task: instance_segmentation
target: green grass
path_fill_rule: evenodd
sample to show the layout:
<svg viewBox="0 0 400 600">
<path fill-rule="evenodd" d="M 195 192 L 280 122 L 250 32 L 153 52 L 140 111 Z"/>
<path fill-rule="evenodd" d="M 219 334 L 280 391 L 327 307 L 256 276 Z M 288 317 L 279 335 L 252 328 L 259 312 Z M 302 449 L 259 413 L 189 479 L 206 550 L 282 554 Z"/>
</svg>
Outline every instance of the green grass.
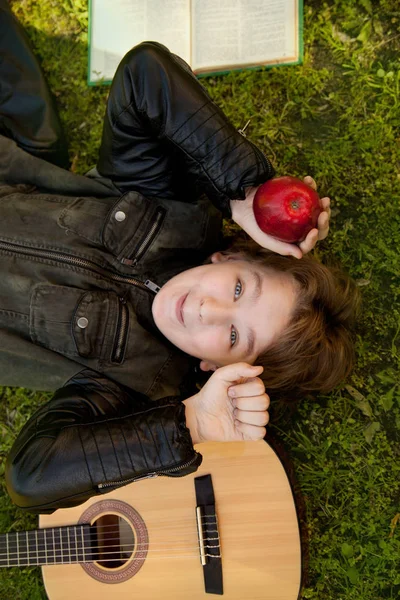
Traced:
<svg viewBox="0 0 400 600">
<path fill-rule="evenodd" d="M 294 460 L 297 477 L 304 496 L 310 545 L 309 576 L 301 598 L 324 600 L 376 600 L 400 598 L 400 397 L 399 374 L 400 312 L 400 146 L 400 62 L 400 9 L 397 0 L 316 0 L 304 2 L 305 64 L 259 72 L 250 71 L 202 80 L 214 99 L 220 104 L 238 128 L 251 118 L 248 134 L 272 158 L 279 174 L 312 175 L 319 184 L 320 193 L 332 197 L 333 211 L 331 233 L 315 252 L 324 260 L 338 260 L 359 284 L 364 303 L 357 331 L 357 366 L 347 384 L 326 397 L 303 400 L 295 412 L 283 412 L 274 407 L 271 428 L 282 437 Z M 96 162 L 108 89 L 86 87 L 87 5 L 83 0 L 15 0 L 14 9 L 26 28 L 56 96 L 69 139 L 73 169 L 82 174 Z M 0 408 L 0 475 L 4 469 L 4 459 L 17 431 L 46 395 L 3 389 Z M 0 574 L 0 599 L 33 600 L 45 598 L 39 570 L 2 570 Z M 4 489 L 0 502 L 0 531 L 34 528 L 37 520 L 12 507 Z"/>
</svg>

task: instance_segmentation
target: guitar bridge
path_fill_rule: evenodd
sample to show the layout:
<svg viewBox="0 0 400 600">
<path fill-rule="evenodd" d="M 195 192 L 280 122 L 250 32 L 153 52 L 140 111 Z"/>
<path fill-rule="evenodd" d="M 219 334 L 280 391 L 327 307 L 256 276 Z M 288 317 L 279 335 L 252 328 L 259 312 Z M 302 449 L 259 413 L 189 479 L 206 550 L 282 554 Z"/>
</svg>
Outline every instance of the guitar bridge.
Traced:
<svg viewBox="0 0 400 600">
<path fill-rule="evenodd" d="M 200 559 L 203 570 L 205 589 L 206 593 L 223 594 L 223 583 L 220 540 L 214 495 L 211 475 L 205 475 L 194 479 L 196 495 L 196 517 L 199 542 Z"/>
</svg>

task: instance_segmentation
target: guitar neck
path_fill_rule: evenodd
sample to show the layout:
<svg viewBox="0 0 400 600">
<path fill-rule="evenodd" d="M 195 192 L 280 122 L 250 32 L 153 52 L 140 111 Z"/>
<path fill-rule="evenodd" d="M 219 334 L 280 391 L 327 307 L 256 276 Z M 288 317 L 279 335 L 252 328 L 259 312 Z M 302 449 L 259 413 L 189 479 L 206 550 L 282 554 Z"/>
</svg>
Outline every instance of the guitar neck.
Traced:
<svg viewBox="0 0 400 600">
<path fill-rule="evenodd" d="M 94 558 L 94 549 L 96 545 L 96 533 L 89 523 L 75 526 L 68 526 L 7 533 L 0 535 L 0 567 L 29 566 L 38 566 L 54 564 L 66 564 L 86 562 L 92 562 Z"/>
</svg>

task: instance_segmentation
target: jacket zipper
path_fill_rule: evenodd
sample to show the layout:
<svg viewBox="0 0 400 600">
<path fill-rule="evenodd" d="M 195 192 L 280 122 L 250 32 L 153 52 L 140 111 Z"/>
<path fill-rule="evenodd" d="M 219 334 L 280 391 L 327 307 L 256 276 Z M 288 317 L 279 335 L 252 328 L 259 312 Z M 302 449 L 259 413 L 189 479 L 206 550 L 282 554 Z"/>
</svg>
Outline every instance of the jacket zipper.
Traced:
<svg viewBox="0 0 400 600">
<path fill-rule="evenodd" d="M 110 487 L 117 486 L 121 486 L 131 482 L 135 482 L 141 480 L 150 478 L 154 478 L 160 476 L 172 476 L 171 473 L 178 472 L 186 468 L 191 465 L 196 461 L 198 457 L 198 453 L 196 451 L 194 457 L 182 465 L 178 467 L 174 467 L 166 471 L 161 470 L 159 471 L 153 471 L 146 475 L 131 478 L 122 480 L 103 483 L 98 484 L 97 487 L 99 489 L 104 489 Z"/>
<path fill-rule="evenodd" d="M 150 245 L 157 234 L 165 218 L 166 211 L 163 207 L 158 207 L 156 213 L 155 219 L 150 228 L 143 238 L 138 244 L 133 254 L 133 258 L 123 258 L 121 262 L 124 264 L 131 266 L 136 266 L 139 261 L 144 254 L 147 249 Z"/>
<path fill-rule="evenodd" d="M 268 170 L 268 177 L 270 178 L 273 172 L 273 168 L 271 163 L 269 160 L 255 144 L 252 144 L 255 150 L 257 155 L 259 158 L 261 162 Z"/>
<path fill-rule="evenodd" d="M 87 270 L 95 274 L 100 275 L 106 279 L 132 285 L 153 293 L 157 293 L 160 288 L 155 284 L 149 280 L 144 283 L 129 275 L 125 275 L 119 274 L 100 266 L 92 261 L 72 256 L 66 253 L 49 250 L 41 250 L 9 242 L 0 241 L 0 250 L 3 250 L 26 255 L 31 256 L 54 260 L 62 263 L 76 266 Z"/>
<path fill-rule="evenodd" d="M 119 312 L 118 317 L 117 332 L 115 338 L 114 348 L 112 354 L 112 361 L 116 363 L 122 363 L 123 352 L 125 348 L 129 326 L 129 310 L 126 304 L 126 300 L 123 298 L 119 298 Z"/>
</svg>

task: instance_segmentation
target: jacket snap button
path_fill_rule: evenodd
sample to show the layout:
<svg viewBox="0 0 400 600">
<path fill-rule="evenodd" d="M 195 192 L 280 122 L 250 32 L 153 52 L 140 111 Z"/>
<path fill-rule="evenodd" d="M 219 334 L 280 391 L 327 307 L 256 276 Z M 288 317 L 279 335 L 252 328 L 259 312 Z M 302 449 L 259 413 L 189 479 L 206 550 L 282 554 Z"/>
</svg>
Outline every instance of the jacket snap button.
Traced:
<svg viewBox="0 0 400 600">
<path fill-rule="evenodd" d="M 117 211 L 115 214 L 115 219 L 119 222 L 121 222 L 125 220 L 126 216 L 126 214 L 122 211 Z"/>
<path fill-rule="evenodd" d="M 78 319 L 77 322 L 78 327 L 82 328 L 83 329 L 87 327 L 88 323 L 89 323 L 87 318 L 86 317 L 82 317 Z"/>
</svg>

